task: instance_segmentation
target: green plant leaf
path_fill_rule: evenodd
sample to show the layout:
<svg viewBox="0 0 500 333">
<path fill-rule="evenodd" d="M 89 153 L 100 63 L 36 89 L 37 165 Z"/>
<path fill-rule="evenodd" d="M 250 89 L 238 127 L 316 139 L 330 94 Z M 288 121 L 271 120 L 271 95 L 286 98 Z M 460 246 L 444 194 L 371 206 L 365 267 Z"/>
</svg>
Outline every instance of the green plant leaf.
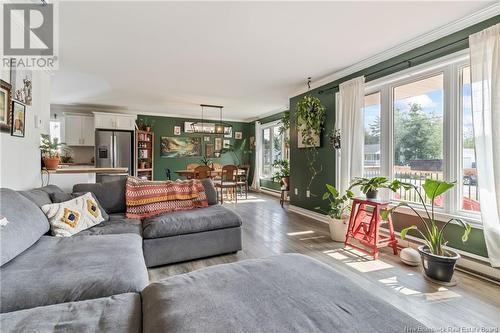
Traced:
<svg viewBox="0 0 500 333">
<path fill-rule="evenodd" d="M 382 219 L 382 220 L 387 221 L 389 218 L 390 213 L 391 215 L 391 211 L 388 209 L 383 209 L 380 211 L 380 215 Z"/>
<path fill-rule="evenodd" d="M 339 192 L 337 191 L 335 187 L 329 184 L 326 184 L 326 187 L 331 194 L 333 194 L 334 197 L 338 197 L 339 196 Z"/>
<path fill-rule="evenodd" d="M 400 233 L 401 239 L 405 239 L 406 235 L 407 235 L 408 231 L 413 230 L 414 230 L 418 229 L 416 225 L 412 225 L 406 228 L 402 229 Z"/>
<path fill-rule="evenodd" d="M 467 242 L 469 236 L 472 230 L 472 229 L 471 225 L 467 223 L 465 227 L 464 233 L 461 238 L 462 240 L 462 242 Z"/>
<path fill-rule="evenodd" d="M 322 197 L 322 200 L 325 200 L 329 198 L 330 197 L 330 193 L 329 192 L 325 192 Z"/>
<path fill-rule="evenodd" d="M 427 197 L 433 202 L 436 198 L 450 189 L 454 187 L 455 183 L 447 182 L 439 180 L 435 180 L 427 178 L 422 186 L 424 190 Z"/>
</svg>

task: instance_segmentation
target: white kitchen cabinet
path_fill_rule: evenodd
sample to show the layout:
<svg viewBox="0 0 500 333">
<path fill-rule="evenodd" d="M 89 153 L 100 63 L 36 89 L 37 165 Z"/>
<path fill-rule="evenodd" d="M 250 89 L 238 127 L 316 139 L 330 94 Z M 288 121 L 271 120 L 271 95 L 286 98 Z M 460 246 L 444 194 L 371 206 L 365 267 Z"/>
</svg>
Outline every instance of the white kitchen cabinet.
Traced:
<svg viewBox="0 0 500 333">
<path fill-rule="evenodd" d="M 64 142 L 69 146 L 94 146 L 95 142 L 95 138 L 94 117 L 86 115 L 66 114 L 65 117 L 65 137 Z"/>
<path fill-rule="evenodd" d="M 95 128 L 102 129 L 130 130 L 132 131 L 135 130 L 135 124 L 136 116 L 134 115 L 117 114 L 109 113 L 102 113 L 94 112 L 95 124 Z"/>
</svg>

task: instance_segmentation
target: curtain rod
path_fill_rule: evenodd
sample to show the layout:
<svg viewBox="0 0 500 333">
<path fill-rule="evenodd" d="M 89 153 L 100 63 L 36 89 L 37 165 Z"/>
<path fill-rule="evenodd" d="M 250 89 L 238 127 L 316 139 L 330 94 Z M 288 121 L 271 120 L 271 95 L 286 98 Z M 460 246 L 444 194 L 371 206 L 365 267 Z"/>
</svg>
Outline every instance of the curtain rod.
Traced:
<svg viewBox="0 0 500 333">
<path fill-rule="evenodd" d="M 419 58 L 443 49 L 465 41 L 470 37 L 465 37 L 454 42 L 447 44 L 435 49 L 426 52 L 403 61 L 397 63 L 369 73 L 364 75 L 365 77 L 372 76 L 381 72 L 383 72 L 392 68 L 394 68 L 404 64 L 408 65 L 407 69 L 412 67 L 412 62 L 413 62 Z M 337 85 L 318 91 L 318 94 L 322 94 L 327 91 L 334 90 L 339 88 L 339 85 Z"/>
</svg>

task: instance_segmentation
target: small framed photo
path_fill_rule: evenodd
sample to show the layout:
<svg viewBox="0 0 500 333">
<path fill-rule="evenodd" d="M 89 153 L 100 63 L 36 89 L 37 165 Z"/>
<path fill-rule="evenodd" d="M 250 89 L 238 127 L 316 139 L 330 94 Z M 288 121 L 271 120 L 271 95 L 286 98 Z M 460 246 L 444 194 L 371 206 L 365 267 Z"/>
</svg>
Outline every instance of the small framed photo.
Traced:
<svg viewBox="0 0 500 333">
<path fill-rule="evenodd" d="M 242 139 L 243 135 L 242 136 L 242 132 L 235 132 L 235 139 Z"/>
<path fill-rule="evenodd" d="M 205 144 L 205 156 L 210 158 L 215 156 L 214 145 L 212 144 Z"/>
<path fill-rule="evenodd" d="M 216 137 L 214 141 L 214 146 L 215 146 L 214 148 L 216 152 L 217 152 L 221 150 L 222 150 L 222 138 L 218 137 Z"/>
<path fill-rule="evenodd" d="M 181 135 L 181 126 L 174 126 L 174 135 Z"/>
<path fill-rule="evenodd" d="M 211 137 L 207 136 L 204 137 L 204 142 L 210 142 L 211 141 Z"/>
<path fill-rule="evenodd" d="M 225 126 L 224 129 L 224 137 L 227 138 L 232 138 L 233 134 L 232 136 L 232 126 Z"/>
<path fill-rule="evenodd" d="M 14 100 L 12 103 L 13 116 L 12 117 L 12 128 L 11 135 L 13 136 L 20 137 L 24 137 L 25 135 L 25 120 L 26 106 L 23 104 Z"/>
<path fill-rule="evenodd" d="M 0 79 L 0 131 L 10 133 L 11 129 L 12 117 L 12 88 L 10 84 Z"/>
<path fill-rule="evenodd" d="M 223 148 L 225 149 L 229 149 L 231 144 L 230 145 L 230 140 L 224 139 L 223 144 Z"/>
</svg>

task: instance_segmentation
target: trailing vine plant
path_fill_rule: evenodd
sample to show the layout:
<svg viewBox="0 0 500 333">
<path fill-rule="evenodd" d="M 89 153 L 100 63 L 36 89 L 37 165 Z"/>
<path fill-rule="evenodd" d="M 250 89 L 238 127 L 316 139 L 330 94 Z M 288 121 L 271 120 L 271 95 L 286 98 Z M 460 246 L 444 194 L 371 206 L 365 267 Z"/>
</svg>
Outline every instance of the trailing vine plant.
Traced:
<svg viewBox="0 0 500 333">
<path fill-rule="evenodd" d="M 285 145 L 288 149 L 290 143 L 289 134 L 288 130 L 290 129 L 290 111 L 285 111 L 282 116 L 280 120 L 279 133 L 281 135 L 283 135 L 284 139 Z"/>
<path fill-rule="evenodd" d="M 326 110 L 319 99 L 319 98 L 309 95 L 305 95 L 298 103 L 296 109 L 297 128 L 302 138 L 302 142 L 305 146 L 305 151 L 308 164 L 308 169 L 311 175 L 307 188 L 309 191 L 312 182 L 318 174 L 322 172 L 324 166 L 320 165 L 319 168 L 316 164 L 319 154 L 317 147 L 316 147 L 324 125 L 326 117 Z"/>
</svg>

